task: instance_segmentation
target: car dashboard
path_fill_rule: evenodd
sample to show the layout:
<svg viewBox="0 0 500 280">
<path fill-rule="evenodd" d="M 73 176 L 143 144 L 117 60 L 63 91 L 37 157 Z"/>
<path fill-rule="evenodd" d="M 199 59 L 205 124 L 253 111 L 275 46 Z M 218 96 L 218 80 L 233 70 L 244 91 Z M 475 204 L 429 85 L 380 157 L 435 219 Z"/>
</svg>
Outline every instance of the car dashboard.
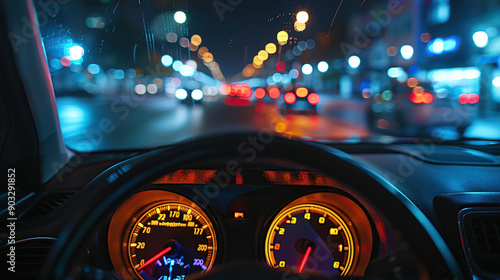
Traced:
<svg viewBox="0 0 500 280">
<path fill-rule="evenodd" d="M 383 279 L 443 279 L 449 276 L 425 257 L 424 238 L 411 236 L 400 224 L 393 224 L 394 219 L 410 219 L 406 214 L 383 211 L 384 193 L 378 197 L 362 192 L 356 182 L 329 175 L 303 165 L 277 160 L 258 159 L 249 164 L 229 167 L 222 157 L 165 173 L 146 184 L 136 186 L 125 200 L 101 217 L 79 254 L 82 263 L 78 271 L 80 278 L 96 279 L 103 275 L 110 279 L 182 279 L 209 271 L 208 275 L 233 264 L 251 263 L 297 275 L 376 277 Z M 437 146 L 434 156 L 440 154 L 440 160 L 449 160 L 446 164 L 416 152 L 416 144 L 353 148 L 339 145 L 338 154 L 357 163 L 384 180 L 397 186 L 397 196 L 406 197 L 418 211 L 412 214 L 425 216 L 449 249 L 465 276 L 479 275 L 485 279 L 494 279 L 498 272 L 498 252 L 495 248 L 499 241 L 492 234 L 498 233 L 500 201 L 500 168 L 497 162 L 478 163 L 476 151 L 457 160 L 457 153 L 473 151 L 466 148 L 454 152 L 455 162 L 442 155 L 449 153 L 447 146 Z M 96 182 L 109 184 L 148 158 L 157 156 L 157 152 L 142 152 L 93 155 L 88 164 L 65 175 L 61 181 L 49 183 L 43 193 L 34 194 L 20 205 L 23 214 L 20 218 L 18 253 L 38 251 L 25 262 L 19 260 L 19 265 L 26 268 L 23 273 L 29 279 L 38 274 L 57 239 L 74 213 L 86 208 L 82 194 L 99 191 Z M 482 234 L 490 245 L 478 244 Z M 498 156 L 484 153 L 486 158 L 496 160 Z M 484 234 L 477 229 L 478 225 L 486 228 Z M 325 153 L 331 152 L 331 147 L 325 147 Z"/>
</svg>

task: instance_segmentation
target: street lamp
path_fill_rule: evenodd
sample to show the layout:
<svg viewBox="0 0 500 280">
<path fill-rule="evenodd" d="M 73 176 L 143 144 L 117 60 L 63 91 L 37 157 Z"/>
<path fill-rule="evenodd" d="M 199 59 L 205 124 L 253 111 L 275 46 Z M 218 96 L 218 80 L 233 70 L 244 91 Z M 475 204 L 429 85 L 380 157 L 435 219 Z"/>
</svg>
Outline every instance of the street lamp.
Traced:
<svg viewBox="0 0 500 280">
<path fill-rule="evenodd" d="M 285 31 L 281 31 L 277 33 L 277 38 L 279 45 L 282 45 L 280 46 L 287 44 L 288 39 L 289 37 L 287 32 Z"/>
<path fill-rule="evenodd" d="M 177 23 L 181 24 L 185 23 L 187 18 L 186 14 L 182 11 L 177 11 L 174 15 L 174 19 Z"/>
<path fill-rule="evenodd" d="M 84 53 L 84 49 L 80 46 L 78 45 L 74 45 L 69 49 L 69 53 L 71 60 L 78 60 L 83 57 Z"/>
<path fill-rule="evenodd" d="M 302 72 L 304 75 L 308 75 L 312 74 L 313 70 L 313 67 L 309 64 L 304 64 L 302 67 Z"/>
<path fill-rule="evenodd" d="M 302 11 L 298 12 L 296 17 L 297 21 L 301 23 L 305 23 L 309 20 L 309 16 L 307 12 L 305 11 Z"/>
<path fill-rule="evenodd" d="M 349 66 L 354 69 L 357 69 L 360 65 L 361 61 L 359 57 L 354 55 L 350 57 L 349 56 L 348 62 Z"/>
<path fill-rule="evenodd" d="M 492 82 L 493 86 L 498 87 L 500 87 L 500 76 L 496 77 L 495 77 Z"/>
<path fill-rule="evenodd" d="M 317 67 L 319 72 L 323 73 L 327 72 L 329 68 L 329 64 L 325 61 L 322 61 L 318 63 Z"/>
<path fill-rule="evenodd" d="M 161 64 L 162 62 L 163 66 L 167 67 L 171 66 L 173 62 L 173 58 L 169 55 L 163 55 L 161 59 Z"/>
<path fill-rule="evenodd" d="M 480 48 L 484 48 L 488 44 L 489 38 L 487 33 L 483 31 L 478 31 L 474 33 L 472 38 L 476 46 Z"/>
<path fill-rule="evenodd" d="M 403 59 L 408 60 L 412 58 L 414 53 L 414 50 L 412 46 L 408 45 L 405 45 L 401 47 L 400 52 L 403 58 Z"/>
<path fill-rule="evenodd" d="M 275 44 L 273 43 L 269 43 L 265 46 L 265 50 L 270 54 L 272 54 L 276 53 L 277 49 Z"/>
</svg>

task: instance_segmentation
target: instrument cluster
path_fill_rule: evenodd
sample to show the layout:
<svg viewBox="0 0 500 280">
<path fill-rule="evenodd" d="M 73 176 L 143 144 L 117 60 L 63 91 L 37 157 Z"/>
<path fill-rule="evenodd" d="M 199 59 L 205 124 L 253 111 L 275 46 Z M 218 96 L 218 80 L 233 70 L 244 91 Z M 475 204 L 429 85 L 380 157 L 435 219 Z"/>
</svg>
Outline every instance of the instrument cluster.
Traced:
<svg viewBox="0 0 500 280">
<path fill-rule="evenodd" d="M 378 235 L 368 211 L 357 199 L 340 189 L 331 186 L 291 185 L 230 185 L 208 198 L 203 194 L 207 185 L 189 184 L 170 184 L 163 178 L 133 195 L 114 212 L 107 230 L 107 243 L 110 259 L 116 273 L 125 279 L 183 279 L 189 275 L 206 272 L 218 265 L 235 261 L 258 261 L 276 269 L 289 269 L 296 273 L 316 272 L 328 276 L 363 276 L 372 256 L 372 252 L 378 241 Z"/>
</svg>

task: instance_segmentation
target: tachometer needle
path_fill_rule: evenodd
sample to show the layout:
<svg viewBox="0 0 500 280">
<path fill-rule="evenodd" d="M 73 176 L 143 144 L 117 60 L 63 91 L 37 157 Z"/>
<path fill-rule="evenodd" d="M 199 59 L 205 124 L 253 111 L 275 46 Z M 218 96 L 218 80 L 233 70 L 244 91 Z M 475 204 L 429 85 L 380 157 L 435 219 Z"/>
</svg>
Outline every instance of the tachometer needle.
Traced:
<svg viewBox="0 0 500 280">
<path fill-rule="evenodd" d="M 172 247 L 170 246 L 164 249 L 160 252 L 147 261 L 141 266 L 137 268 L 137 271 L 141 271 L 142 270 L 149 265 L 160 258 L 161 257 L 167 253 L 172 250 Z"/>
<path fill-rule="evenodd" d="M 305 253 L 303 257 L 299 263 L 298 270 L 299 273 L 301 273 L 311 252 L 312 251 L 312 247 L 310 246 L 308 246 Z"/>
</svg>

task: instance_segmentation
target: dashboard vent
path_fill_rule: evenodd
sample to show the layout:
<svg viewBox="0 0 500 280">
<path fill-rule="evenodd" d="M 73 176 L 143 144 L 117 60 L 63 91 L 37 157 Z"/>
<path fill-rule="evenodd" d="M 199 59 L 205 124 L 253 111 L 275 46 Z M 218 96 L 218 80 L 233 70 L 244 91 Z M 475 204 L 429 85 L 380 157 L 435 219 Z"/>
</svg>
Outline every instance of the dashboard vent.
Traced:
<svg viewBox="0 0 500 280">
<path fill-rule="evenodd" d="M 500 257 L 500 215 L 495 216 L 480 216 L 471 218 L 471 224 L 474 242 L 477 246 L 484 254 L 488 254 L 496 257 Z"/>
<path fill-rule="evenodd" d="M 56 240 L 57 239 L 46 237 L 40 237 L 38 238 L 34 238 L 22 240 L 15 243 L 15 267 L 16 279 L 37 279 L 44 264 L 45 260 L 53 246 Z M 9 253 L 10 245 L 4 245 L 0 250 L 1 254 L 5 256 Z"/>
<path fill-rule="evenodd" d="M 63 204 L 73 196 L 74 192 L 65 192 L 61 193 L 48 193 L 39 198 L 37 202 L 23 213 L 22 216 L 23 219 L 31 219 L 39 217 L 48 213 L 52 211 Z"/>
<path fill-rule="evenodd" d="M 475 270 L 480 271 L 487 274 L 500 275 L 500 210 L 490 211 L 475 210 L 475 211 L 467 213 L 463 216 L 463 229 L 466 239 L 467 246 L 466 251 L 470 258 L 470 262 Z"/>
</svg>

